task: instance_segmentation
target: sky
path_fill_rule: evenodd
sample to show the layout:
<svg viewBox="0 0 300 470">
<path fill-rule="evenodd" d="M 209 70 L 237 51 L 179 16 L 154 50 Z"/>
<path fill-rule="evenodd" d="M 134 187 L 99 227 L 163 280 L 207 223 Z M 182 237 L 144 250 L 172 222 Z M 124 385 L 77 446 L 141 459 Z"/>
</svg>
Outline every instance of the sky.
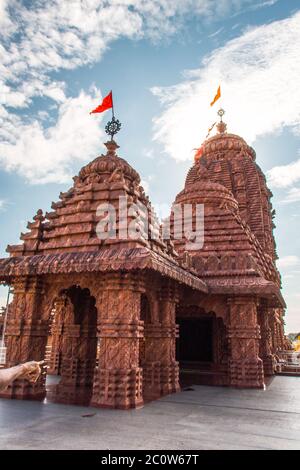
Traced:
<svg viewBox="0 0 300 470">
<path fill-rule="evenodd" d="M 299 239 L 300 217 L 300 4 L 298 0 L 24 0 L 0 0 L 0 257 L 6 256 L 6 246 L 17 242 L 38 209 L 48 211 L 59 194 L 72 186 L 72 177 L 88 162 L 104 151 L 105 124 L 111 117 L 110 110 L 100 116 L 88 114 L 109 91 L 113 90 L 116 117 L 123 123 L 117 138 L 120 148 L 119 153 L 140 173 L 143 185 L 160 216 L 166 216 L 177 193 L 182 189 L 187 171 L 193 162 L 193 149 L 202 143 L 209 127 L 216 119 L 217 106 L 208 106 L 220 83 L 222 91 L 220 104 L 226 111 L 224 118 L 228 125 L 228 131 L 241 135 L 256 151 L 258 164 L 266 174 L 269 186 L 273 193 L 272 203 L 276 211 L 275 234 L 279 259 L 277 264 L 282 274 L 283 294 L 287 302 L 286 333 L 300 330 L 300 243 Z M 0 303 L 5 304 L 6 288 L 0 287 Z"/>
</svg>

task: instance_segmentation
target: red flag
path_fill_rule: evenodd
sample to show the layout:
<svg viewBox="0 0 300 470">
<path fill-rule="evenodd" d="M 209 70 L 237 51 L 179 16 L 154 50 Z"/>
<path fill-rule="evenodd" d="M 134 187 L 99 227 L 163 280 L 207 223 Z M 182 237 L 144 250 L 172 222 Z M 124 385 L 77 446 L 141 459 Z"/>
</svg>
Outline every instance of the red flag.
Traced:
<svg viewBox="0 0 300 470">
<path fill-rule="evenodd" d="M 90 114 L 95 113 L 101 113 L 107 110 L 108 109 L 113 108 L 113 103 L 112 90 L 105 98 L 104 96 L 102 103 L 93 110 L 90 113 Z"/>
</svg>

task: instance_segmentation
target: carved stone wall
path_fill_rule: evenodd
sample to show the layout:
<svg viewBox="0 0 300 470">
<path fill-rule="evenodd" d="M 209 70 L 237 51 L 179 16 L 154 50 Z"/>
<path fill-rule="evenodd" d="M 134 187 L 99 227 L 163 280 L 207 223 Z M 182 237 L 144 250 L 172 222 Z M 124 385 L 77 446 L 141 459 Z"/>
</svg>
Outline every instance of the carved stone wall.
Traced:
<svg viewBox="0 0 300 470">
<path fill-rule="evenodd" d="M 48 321 L 41 319 L 40 310 L 42 305 L 43 291 L 42 282 L 37 278 L 20 278 L 13 280 L 12 285 L 14 294 L 13 299 L 9 306 L 8 311 L 5 340 L 7 348 L 7 360 L 6 367 L 10 367 L 27 361 L 34 360 L 39 361 L 44 358 L 49 326 Z M 0 395 L 4 397 L 26 399 L 43 399 L 45 396 L 45 377 L 42 375 L 36 383 L 30 383 L 25 380 L 17 380 Z"/>
<path fill-rule="evenodd" d="M 259 356 L 259 351 L 260 329 L 257 320 L 257 302 L 255 298 L 239 297 L 229 299 L 228 335 L 230 352 L 229 365 L 229 378 L 231 386 L 250 388 L 264 388 L 264 380 L 263 363 Z"/>
<path fill-rule="evenodd" d="M 263 360 L 264 372 L 265 375 L 274 375 L 275 372 L 276 362 L 274 355 L 272 353 L 272 333 L 271 329 L 269 325 L 269 318 L 272 314 L 271 309 L 266 306 L 267 305 L 262 304 L 258 310 L 258 320 L 260 327 L 260 331 L 261 337 L 259 345 L 259 354 L 262 360 Z"/>
<path fill-rule="evenodd" d="M 276 354 L 280 351 L 285 349 L 286 343 L 284 333 L 284 323 L 283 316 L 284 312 L 283 309 L 278 308 L 270 309 L 269 318 L 269 324 L 271 331 L 271 342 L 272 354 Z"/>
</svg>

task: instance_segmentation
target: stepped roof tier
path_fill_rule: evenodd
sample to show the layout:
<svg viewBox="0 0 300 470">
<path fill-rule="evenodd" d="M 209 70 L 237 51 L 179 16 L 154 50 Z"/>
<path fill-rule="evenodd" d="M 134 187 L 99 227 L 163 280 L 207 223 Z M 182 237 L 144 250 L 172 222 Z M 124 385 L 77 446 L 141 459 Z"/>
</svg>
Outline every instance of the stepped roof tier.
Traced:
<svg viewBox="0 0 300 470">
<path fill-rule="evenodd" d="M 41 209 L 27 225 L 29 232 L 21 234 L 22 245 L 8 245 L 7 250 L 10 254 L 10 258 L 0 260 L 0 278 L 3 283 L 13 276 L 81 272 L 99 272 L 119 270 L 130 271 L 148 269 L 153 270 L 194 288 L 207 291 L 205 284 L 179 258 L 171 241 L 163 241 L 160 231 L 161 229 L 150 202 L 141 185 L 138 173 L 123 159 L 115 153 L 119 147 L 116 142 L 110 141 L 105 144 L 107 148 L 107 153 L 98 157 L 80 170 L 79 175 L 73 178 L 74 184 L 68 191 L 60 194 L 60 201 L 52 203 L 53 212 L 42 213 Z M 119 237 L 122 227 L 119 202 L 120 197 L 124 198 L 128 211 L 127 225 L 134 221 L 134 214 L 130 214 L 130 205 L 135 204 L 139 207 L 141 216 L 138 228 L 138 235 L 135 239 Z M 97 226 L 106 216 L 105 207 L 109 203 L 116 211 L 116 221 L 115 232 L 102 240 L 97 234 Z"/>
<path fill-rule="evenodd" d="M 188 173 L 184 189 L 176 197 L 175 204 L 204 205 L 204 243 L 202 248 L 198 250 L 189 249 L 193 264 L 199 275 L 207 284 L 211 292 L 222 292 L 259 293 L 273 298 L 275 304 L 285 305 L 280 292 L 281 282 L 275 263 L 275 253 L 270 199 L 270 192 L 266 186 L 265 177 L 255 162 L 255 151 L 239 136 L 226 133 L 226 124 L 221 121 L 218 125 L 218 134 L 205 141 L 202 147 L 203 151 L 201 158 L 196 161 Z M 176 251 L 184 257 L 188 240 L 184 238 L 174 241 Z M 174 235 L 174 218 L 171 214 L 171 230 Z M 193 227 L 197 227 L 193 210 Z"/>
<path fill-rule="evenodd" d="M 186 248 L 188 242 L 185 238 L 165 240 L 160 226 L 150 202 L 141 185 L 138 173 L 116 153 L 119 146 L 112 140 L 106 143 L 107 153 L 98 157 L 81 169 L 71 188 L 59 196 L 60 201 L 51 203 L 53 211 L 44 214 L 40 209 L 28 225 L 29 232 L 21 234 L 22 244 L 7 247 L 10 258 L 0 260 L 0 281 L 5 282 L 14 276 L 38 275 L 56 273 L 153 270 L 203 292 L 226 293 L 230 292 L 254 294 L 268 298 L 276 306 L 283 306 L 284 302 L 280 293 L 280 277 L 275 265 L 275 250 L 270 195 L 263 174 L 255 162 L 255 152 L 240 136 L 226 133 L 226 124 L 222 121 L 217 125 L 218 134 L 204 142 L 202 157 L 193 165 L 187 176 L 184 189 L 176 197 L 175 204 L 204 204 L 204 246 L 197 251 Z M 142 214 L 139 220 L 138 235 L 135 239 L 120 237 L 123 227 L 119 203 L 120 197 L 124 197 L 127 210 L 127 226 L 134 220 L 134 214 L 130 214 L 130 205 L 134 204 L 142 206 Z M 102 239 L 98 236 L 97 227 L 105 218 L 105 211 L 98 208 L 109 203 L 116 211 L 116 224 L 114 233 Z M 171 235 L 175 232 L 171 215 Z"/>
<path fill-rule="evenodd" d="M 238 203 L 241 218 L 248 224 L 251 230 L 256 236 L 265 252 L 269 254 L 273 259 L 277 259 L 276 248 L 273 233 L 274 224 L 273 223 L 274 212 L 270 201 L 272 194 L 266 184 L 266 180 L 262 171 L 255 161 L 256 155 L 254 149 L 247 144 L 244 139 L 237 135 L 226 132 L 226 125 L 223 121 L 218 124 L 218 134 L 205 141 L 202 147 L 202 157 L 193 165 L 188 173 L 186 180 L 186 186 L 198 180 L 197 172 L 200 164 L 204 164 L 207 169 L 210 181 L 216 182 L 221 184 L 231 191 Z"/>
</svg>

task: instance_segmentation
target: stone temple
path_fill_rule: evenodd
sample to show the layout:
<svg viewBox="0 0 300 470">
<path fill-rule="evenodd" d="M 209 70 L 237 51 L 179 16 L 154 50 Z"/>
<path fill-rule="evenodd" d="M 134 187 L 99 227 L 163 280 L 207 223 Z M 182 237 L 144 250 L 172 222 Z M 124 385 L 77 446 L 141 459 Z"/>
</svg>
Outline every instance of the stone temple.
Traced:
<svg viewBox="0 0 300 470">
<path fill-rule="evenodd" d="M 280 351 L 287 348 L 283 321 L 285 304 L 280 291 L 280 276 L 275 264 L 276 252 L 273 230 L 274 213 L 264 175 L 255 161 L 255 152 L 241 137 L 226 132 L 226 123 L 220 121 L 217 134 L 204 142 L 202 155 L 193 165 L 187 175 L 184 188 L 175 199 L 176 207 L 204 205 L 204 245 L 199 249 L 189 248 L 189 239 L 174 237 L 176 222 L 173 212 L 169 220 L 171 239 L 165 240 L 150 203 L 141 186 L 139 174 L 123 159 L 117 155 L 118 146 L 114 140 L 105 143 L 108 151 L 83 167 L 67 192 L 59 194 L 59 202 L 52 202 L 52 211 L 44 214 L 39 210 L 28 225 L 28 232 L 21 235 L 22 244 L 7 247 L 10 257 L 0 260 L 0 282 L 12 288 L 14 295 L 8 309 L 5 336 L 7 351 L 7 367 L 30 360 L 42 360 L 47 355 L 48 373 L 61 377 L 51 394 L 53 401 L 116 408 L 134 408 L 167 394 L 179 391 L 181 386 L 193 383 L 246 388 L 264 388 L 267 377 L 276 373 Z M 43 400 L 46 395 L 46 379 L 43 375 L 35 384 L 17 380 L 1 396 L 10 398 Z M 144 208 L 137 237 L 133 238 L 120 237 L 124 224 L 119 202 L 121 196 L 128 206 L 134 203 Z M 104 216 L 98 212 L 99 204 L 109 204 L 116 208 L 116 225 L 103 239 L 98 236 L 97 225 Z M 134 220 L 135 214 L 124 206 L 127 224 Z"/>
</svg>

